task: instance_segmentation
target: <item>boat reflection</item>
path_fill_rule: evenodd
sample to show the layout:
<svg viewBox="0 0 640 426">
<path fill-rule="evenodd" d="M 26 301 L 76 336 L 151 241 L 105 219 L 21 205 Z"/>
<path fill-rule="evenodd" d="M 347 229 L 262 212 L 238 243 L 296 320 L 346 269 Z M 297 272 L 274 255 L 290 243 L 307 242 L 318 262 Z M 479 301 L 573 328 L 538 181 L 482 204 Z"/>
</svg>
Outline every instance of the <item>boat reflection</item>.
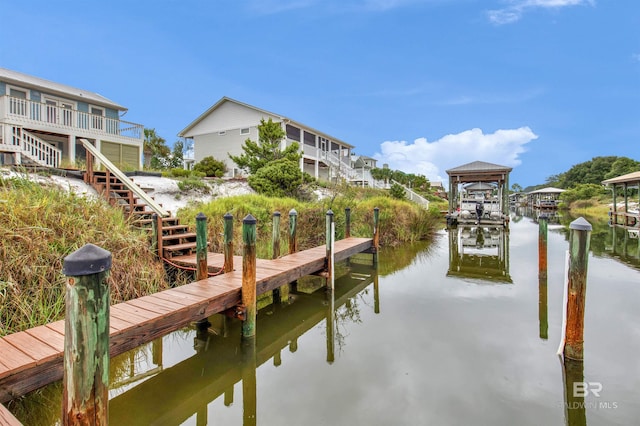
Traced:
<svg viewBox="0 0 640 426">
<path fill-rule="evenodd" d="M 463 277 L 503 283 L 513 283 L 509 271 L 509 235 L 507 230 L 501 226 L 492 227 L 474 226 L 460 226 L 449 230 L 449 269 L 446 276 Z"/>
</svg>

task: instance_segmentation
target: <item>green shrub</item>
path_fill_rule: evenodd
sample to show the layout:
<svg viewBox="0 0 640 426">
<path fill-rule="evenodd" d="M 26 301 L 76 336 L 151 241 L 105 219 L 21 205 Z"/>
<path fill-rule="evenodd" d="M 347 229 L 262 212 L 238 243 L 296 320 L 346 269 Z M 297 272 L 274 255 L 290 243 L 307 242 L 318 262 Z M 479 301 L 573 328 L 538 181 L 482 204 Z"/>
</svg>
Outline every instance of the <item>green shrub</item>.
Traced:
<svg viewBox="0 0 640 426">
<path fill-rule="evenodd" d="M 566 203 L 570 203 L 577 200 L 587 200 L 592 198 L 601 196 L 607 194 L 607 190 L 603 186 L 595 184 L 579 184 L 572 188 L 567 190 L 560 195 L 560 199 Z"/>
<path fill-rule="evenodd" d="M 393 183 L 390 189 L 390 194 L 393 198 L 400 199 L 400 200 L 405 199 L 406 194 L 404 188 L 400 185 L 396 183 Z"/>
<path fill-rule="evenodd" d="M 296 191 L 303 181 L 303 176 L 298 163 L 285 158 L 270 162 L 265 166 L 257 170 L 255 174 L 249 176 L 247 180 L 250 186 L 258 193 L 269 196 L 286 197 L 292 197 L 296 195 Z"/>
<path fill-rule="evenodd" d="M 221 160 L 217 160 L 212 156 L 207 156 L 199 162 L 195 164 L 194 169 L 195 171 L 204 173 L 208 177 L 222 177 L 227 171 L 227 167 L 225 163 Z"/>
</svg>

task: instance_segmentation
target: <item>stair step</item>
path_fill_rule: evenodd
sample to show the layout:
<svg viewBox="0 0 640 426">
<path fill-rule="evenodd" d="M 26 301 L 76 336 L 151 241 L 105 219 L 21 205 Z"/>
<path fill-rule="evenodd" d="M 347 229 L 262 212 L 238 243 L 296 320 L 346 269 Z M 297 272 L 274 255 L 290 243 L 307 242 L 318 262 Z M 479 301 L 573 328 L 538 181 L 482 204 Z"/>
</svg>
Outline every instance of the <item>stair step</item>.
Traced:
<svg viewBox="0 0 640 426">
<path fill-rule="evenodd" d="M 191 242 L 189 243 L 185 243 L 173 245 L 165 246 L 164 245 L 162 250 L 171 252 L 187 250 L 194 249 L 196 248 L 196 242 Z"/>
<path fill-rule="evenodd" d="M 169 235 L 163 235 L 162 238 L 163 241 L 167 241 L 180 240 L 186 238 L 196 238 L 197 234 L 192 232 L 188 232 L 184 233 L 177 233 Z"/>
<path fill-rule="evenodd" d="M 186 231 L 190 228 L 186 225 L 177 224 L 175 225 L 171 225 L 163 226 L 162 230 L 165 231 L 173 231 L 182 230 Z"/>
</svg>

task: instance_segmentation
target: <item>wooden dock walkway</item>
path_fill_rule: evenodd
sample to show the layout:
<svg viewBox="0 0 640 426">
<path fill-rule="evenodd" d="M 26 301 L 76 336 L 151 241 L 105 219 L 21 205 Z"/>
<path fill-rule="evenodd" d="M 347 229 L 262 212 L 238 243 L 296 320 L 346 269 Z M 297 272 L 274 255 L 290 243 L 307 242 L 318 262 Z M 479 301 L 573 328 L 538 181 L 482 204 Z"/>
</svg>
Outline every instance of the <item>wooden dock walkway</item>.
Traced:
<svg viewBox="0 0 640 426">
<path fill-rule="evenodd" d="M 110 311 L 110 355 L 115 356 L 197 321 L 238 306 L 241 302 L 242 272 L 242 262 L 233 260 L 236 267 L 234 271 L 111 306 Z M 0 404 L 61 379 L 63 374 L 63 365 L 65 324 L 62 320 L 0 338 Z M 257 259 L 256 272 L 256 293 L 260 295 L 305 276 L 324 270 L 326 250 L 324 245 L 271 260 Z M 352 237 L 336 241 L 334 254 L 336 262 L 346 259 L 354 254 L 369 251 L 374 245 L 373 239 Z M 209 268 L 221 268 L 224 257 L 209 252 L 208 262 Z M 192 264 L 188 256 L 175 260 L 188 264 Z"/>
</svg>

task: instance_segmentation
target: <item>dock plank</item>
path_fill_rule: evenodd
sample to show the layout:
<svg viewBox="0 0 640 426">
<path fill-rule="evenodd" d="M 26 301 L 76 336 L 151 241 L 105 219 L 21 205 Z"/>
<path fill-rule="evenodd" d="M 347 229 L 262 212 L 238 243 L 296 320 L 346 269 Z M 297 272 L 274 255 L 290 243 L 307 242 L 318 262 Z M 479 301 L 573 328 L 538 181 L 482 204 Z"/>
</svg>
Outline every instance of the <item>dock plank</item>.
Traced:
<svg viewBox="0 0 640 426">
<path fill-rule="evenodd" d="M 241 303 L 242 269 L 242 256 L 234 256 L 234 271 L 224 274 L 220 274 L 195 282 L 111 306 L 110 311 L 110 355 L 115 356 L 186 326 L 193 322 L 223 311 Z M 64 321 L 57 321 L 0 339 L 0 404 L 62 378 L 65 325 Z M 261 294 L 310 274 L 320 271 L 324 268 L 326 251 L 325 245 L 287 255 L 274 259 L 256 259 L 257 294 Z M 335 242 L 335 261 L 343 260 L 353 254 L 372 248 L 372 238 L 350 238 Z M 196 267 L 196 255 L 173 257 L 173 262 L 192 267 Z M 207 260 L 210 267 L 221 268 L 225 257 L 221 254 L 210 254 Z"/>
<path fill-rule="evenodd" d="M 22 426 L 22 423 L 16 419 L 13 415 L 4 405 L 0 404 L 0 424 L 6 426 Z"/>
</svg>

